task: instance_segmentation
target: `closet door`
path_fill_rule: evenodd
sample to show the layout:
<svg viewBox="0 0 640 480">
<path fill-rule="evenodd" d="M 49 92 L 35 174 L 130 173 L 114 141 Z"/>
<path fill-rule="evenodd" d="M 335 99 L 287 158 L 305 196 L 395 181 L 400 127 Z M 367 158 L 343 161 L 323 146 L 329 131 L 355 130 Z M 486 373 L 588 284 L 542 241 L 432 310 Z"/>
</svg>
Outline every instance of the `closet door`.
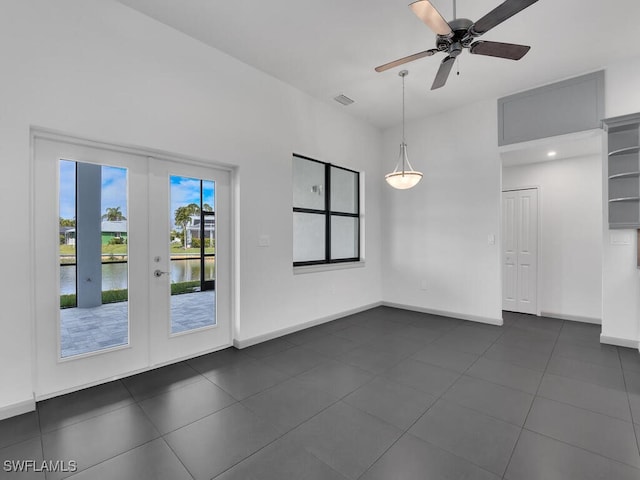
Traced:
<svg viewBox="0 0 640 480">
<path fill-rule="evenodd" d="M 532 314 L 537 314 L 537 264 L 538 212 L 537 189 L 526 189 L 520 190 L 506 191 L 502 193 L 503 227 L 503 310 Z"/>
</svg>

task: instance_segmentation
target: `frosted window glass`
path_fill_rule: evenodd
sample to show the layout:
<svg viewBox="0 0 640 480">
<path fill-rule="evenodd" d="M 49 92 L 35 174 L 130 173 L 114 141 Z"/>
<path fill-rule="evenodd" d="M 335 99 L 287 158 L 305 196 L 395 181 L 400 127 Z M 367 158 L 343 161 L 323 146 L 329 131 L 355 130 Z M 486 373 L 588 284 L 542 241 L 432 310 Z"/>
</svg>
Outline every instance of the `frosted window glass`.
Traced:
<svg viewBox="0 0 640 480">
<path fill-rule="evenodd" d="M 347 213 L 357 213 L 358 209 L 358 184 L 357 186 L 358 177 L 357 173 L 334 167 L 331 167 L 331 211 Z"/>
<path fill-rule="evenodd" d="M 331 252 L 332 260 L 351 258 L 358 258 L 358 219 L 351 217 L 331 216 Z"/>
<path fill-rule="evenodd" d="M 293 212 L 293 262 L 321 261 L 325 259 L 325 216 L 320 214 L 314 214 Z"/>
<path fill-rule="evenodd" d="M 293 207 L 321 210 L 325 209 L 325 168 L 324 164 L 293 156 Z"/>
</svg>

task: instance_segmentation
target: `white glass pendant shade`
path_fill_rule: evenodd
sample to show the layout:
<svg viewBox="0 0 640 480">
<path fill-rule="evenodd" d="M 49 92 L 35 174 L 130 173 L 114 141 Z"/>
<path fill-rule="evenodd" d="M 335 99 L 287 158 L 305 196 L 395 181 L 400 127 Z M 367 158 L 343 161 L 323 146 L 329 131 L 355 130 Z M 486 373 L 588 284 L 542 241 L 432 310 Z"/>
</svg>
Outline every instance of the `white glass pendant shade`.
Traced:
<svg viewBox="0 0 640 480">
<path fill-rule="evenodd" d="M 385 179 L 390 186 L 397 189 L 409 189 L 416 185 L 422 179 L 423 175 L 421 172 L 415 171 L 408 160 L 407 149 L 407 145 L 403 142 L 400 146 L 400 157 L 397 165 L 394 171 L 386 175 L 385 174 Z"/>
</svg>

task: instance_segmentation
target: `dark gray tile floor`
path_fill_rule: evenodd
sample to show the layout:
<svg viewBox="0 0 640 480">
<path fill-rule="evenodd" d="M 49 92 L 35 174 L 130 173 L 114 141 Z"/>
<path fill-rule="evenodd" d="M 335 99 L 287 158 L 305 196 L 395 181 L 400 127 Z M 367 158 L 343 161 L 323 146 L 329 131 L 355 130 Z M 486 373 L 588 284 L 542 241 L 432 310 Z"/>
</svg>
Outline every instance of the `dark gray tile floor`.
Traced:
<svg viewBox="0 0 640 480">
<path fill-rule="evenodd" d="M 36 411 L 0 422 L 0 479 L 199 479 L 238 480 L 303 479 L 314 480 L 465 479 L 551 480 L 640 479 L 640 354 L 636 351 L 599 344 L 599 326 L 504 312 L 505 326 L 497 327 L 389 308 L 380 307 L 239 351 L 229 349 L 39 403 Z M 8 472 L 5 461 L 77 461 L 78 472 Z"/>
</svg>

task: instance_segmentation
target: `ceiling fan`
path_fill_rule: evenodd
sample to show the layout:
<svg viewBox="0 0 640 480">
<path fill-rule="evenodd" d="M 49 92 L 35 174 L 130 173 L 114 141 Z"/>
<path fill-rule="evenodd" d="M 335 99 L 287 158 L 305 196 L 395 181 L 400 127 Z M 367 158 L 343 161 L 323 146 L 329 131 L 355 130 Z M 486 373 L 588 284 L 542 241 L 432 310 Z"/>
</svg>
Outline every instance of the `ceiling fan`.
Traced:
<svg viewBox="0 0 640 480">
<path fill-rule="evenodd" d="M 409 5 L 414 14 L 436 33 L 436 48 L 417 53 L 376 67 L 374 71 L 381 72 L 409 62 L 441 52 L 448 54 L 442 61 L 431 88 L 433 90 L 444 86 L 457 56 L 466 48 L 473 54 L 483 55 L 516 60 L 520 59 L 529 51 L 530 46 L 489 41 L 474 40 L 478 37 L 538 1 L 539 0 L 507 0 L 475 22 L 465 18 L 456 18 L 456 0 L 453 0 L 453 20 L 447 23 L 429 0 L 418 0 Z"/>
</svg>

